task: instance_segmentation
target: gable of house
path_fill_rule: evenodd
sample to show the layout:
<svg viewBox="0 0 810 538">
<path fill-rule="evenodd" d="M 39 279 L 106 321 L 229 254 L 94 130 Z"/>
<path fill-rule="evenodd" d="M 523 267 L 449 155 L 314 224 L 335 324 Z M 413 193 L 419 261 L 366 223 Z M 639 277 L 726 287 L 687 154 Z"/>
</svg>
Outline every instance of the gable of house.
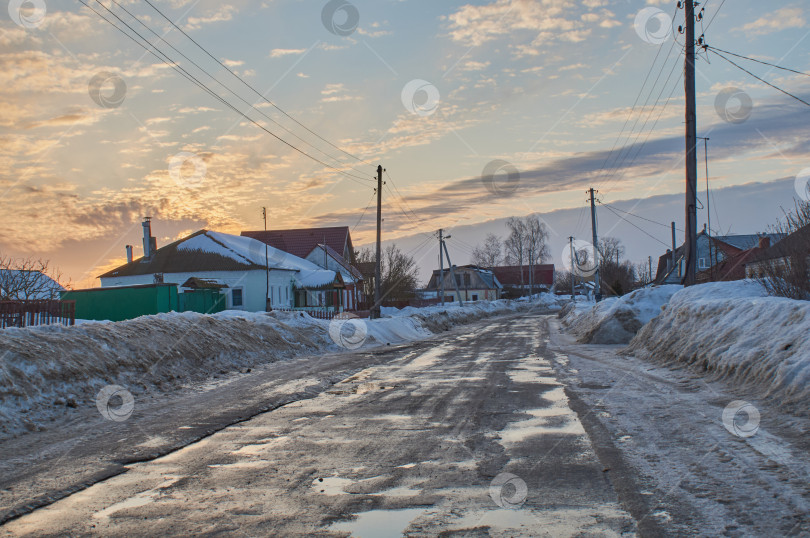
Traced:
<svg viewBox="0 0 810 538">
<path fill-rule="evenodd" d="M 66 289 L 47 275 L 39 271 L 0 269 L 0 297 L 7 297 L 11 300 L 32 300 L 59 299 L 60 293 Z"/>
<path fill-rule="evenodd" d="M 331 227 L 279 230 L 242 231 L 240 235 L 255 239 L 275 248 L 301 258 L 305 258 L 320 244 L 325 244 L 351 263 L 354 258 L 354 252 L 348 225 L 338 227 Z"/>
</svg>

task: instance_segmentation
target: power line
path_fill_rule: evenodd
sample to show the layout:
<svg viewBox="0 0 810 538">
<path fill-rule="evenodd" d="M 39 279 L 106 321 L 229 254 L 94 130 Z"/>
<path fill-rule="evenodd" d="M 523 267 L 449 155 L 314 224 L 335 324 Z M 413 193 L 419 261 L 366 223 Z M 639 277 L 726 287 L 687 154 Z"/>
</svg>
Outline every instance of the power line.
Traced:
<svg viewBox="0 0 810 538">
<path fill-rule="evenodd" d="M 748 60 L 772 67 L 797 74 L 810 77 L 810 73 L 807 73 L 778 65 L 746 56 L 727 51 L 704 43 L 704 49 L 709 49 L 731 55 L 739 58 Z"/>
<path fill-rule="evenodd" d="M 163 18 L 186 37 L 207 55 L 239 81 L 265 101 L 291 120 L 327 144 L 349 156 L 363 163 L 371 165 L 371 163 L 343 149 L 321 136 L 305 125 L 297 120 L 277 105 L 268 99 L 251 85 L 230 69 L 223 63 L 189 35 L 169 18 L 149 0 L 143 0 Z"/>
<path fill-rule="evenodd" d="M 664 246 L 668 247 L 671 246 L 650 234 L 646 231 L 632 222 L 623 217 L 614 211 L 610 207 L 606 206 L 605 207 L 620 219 L 636 228 L 643 233 L 654 240 L 664 245 Z"/>
<path fill-rule="evenodd" d="M 367 205 L 361 214 L 360 217 L 351 230 L 353 233 L 362 220 L 365 214 L 369 208 L 372 204 L 376 193 L 372 191 L 372 194 Z"/>
<path fill-rule="evenodd" d="M 297 139 L 327 157 L 336 161 L 341 165 L 344 165 L 340 160 L 300 137 L 295 133 L 263 112 L 232 89 L 223 83 L 197 63 L 175 47 L 122 5 L 116 0 L 112 0 L 112 2 L 150 32 L 202 72 L 219 85 L 265 118 Z M 348 167 L 363 175 L 364 172 L 353 167 L 353 165 Z"/>
<path fill-rule="evenodd" d="M 671 229 L 671 224 L 667 224 L 652 220 L 633 213 L 619 208 L 603 202 L 597 199 L 597 202 L 606 207 L 610 209 L 616 210 L 621 212 L 635 217 L 648 222 L 662 226 L 668 229 Z M 683 230 L 676 227 L 676 230 L 683 232 Z"/>
<path fill-rule="evenodd" d="M 726 57 L 722 54 L 712 47 L 708 48 L 715 54 L 739 69 L 745 72 L 763 83 L 800 102 L 810 107 L 810 103 L 765 80 Z"/>
<path fill-rule="evenodd" d="M 367 180 L 367 178 L 356 176 L 324 162 L 285 140 L 257 122 L 216 93 L 154 45 L 147 40 L 136 30 L 98 0 L 95 1 L 148 45 L 157 51 L 155 53 L 101 13 L 93 8 L 84 0 L 79 0 L 82 4 L 155 57 L 185 77 L 204 91 L 241 116 L 275 138 L 296 151 L 326 167 L 334 170 L 353 180 Z"/>
</svg>

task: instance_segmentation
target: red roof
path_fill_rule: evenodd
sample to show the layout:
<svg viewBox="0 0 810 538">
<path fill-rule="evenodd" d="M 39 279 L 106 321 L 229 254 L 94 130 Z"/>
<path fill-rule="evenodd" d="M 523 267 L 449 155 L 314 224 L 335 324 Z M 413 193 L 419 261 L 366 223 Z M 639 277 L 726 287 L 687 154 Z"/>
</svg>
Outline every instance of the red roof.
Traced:
<svg viewBox="0 0 810 538">
<path fill-rule="evenodd" d="M 504 266 L 488 268 L 492 271 L 503 286 L 521 286 L 521 269 L 523 273 L 523 284 L 528 286 L 530 282 L 530 275 L 533 267 L 533 283 L 536 285 L 546 285 L 551 286 L 554 282 L 554 264 L 537 264 L 532 266 Z"/>
<path fill-rule="evenodd" d="M 325 244 L 342 256 L 351 263 L 354 253 L 348 226 L 335 227 L 311 228 L 304 229 L 245 231 L 241 232 L 242 236 L 251 237 L 278 249 L 304 259 L 314 249 L 320 244 Z"/>
</svg>

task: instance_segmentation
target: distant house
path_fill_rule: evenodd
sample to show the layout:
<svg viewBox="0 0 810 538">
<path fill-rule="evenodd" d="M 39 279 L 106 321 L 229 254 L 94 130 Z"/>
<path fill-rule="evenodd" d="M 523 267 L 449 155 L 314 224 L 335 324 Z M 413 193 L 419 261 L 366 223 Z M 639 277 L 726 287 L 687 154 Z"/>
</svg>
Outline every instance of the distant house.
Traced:
<svg viewBox="0 0 810 538">
<path fill-rule="evenodd" d="M 527 265 L 523 266 L 502 266 L 489 268 L 503 285 L 505 297 L 514 298 L 530 294 L 530 283 L 533 287 L 534 293 L 545 292 L 549 291 L 554 284 L 555 274 L 555 268 L 553 264 L 535 264 L 531 266 Z"/>
<path fill-rule="evenodd" d="M 349 263 L 346 259 L 327 244 L 319 244 L 307 255 L 305 259 L 324 269 L 328 269 L 340 273 L 345 287 L 342 292 L 342 304 L 346 310 L 356 310 L 359 304 L 366 300 L 363 288 L 363 282 L 364 278 L 360 271 L 356 267 Z"/>
<path fill-rule="evenodd" d="M 744 253 L 761 247 L 761 240 L 766 240 L 768 245 L 774 245 L 784 238 L 785 234 L 753 234 L 710 236 L 704 228 L 697 236 L 697 265 L 699 280 L 705 281 L 712 280 L 734 280 L 744 278 L 744 272 L 743 267 L 749 254 Z M 671 250 L 660 256 L 654 281 L 657 284 L 680 284 L 686 269 L 684 256 L 685 252 L 685 244 L 675 250 L 674 256 Z"/>
<path fill-rule="evenodd" d="M 366 278 L 356 265 L 349 226 L 339 227 L 329 227 L 277 230 L 242 231 L 240 235 L 255 239 L 273 248 L 307 260 L 324 269 L 332 270 L 341 274 L 345 286 L 342 292 L 341 302 L 345 309 L 357 309 L 360 304 L 367 300 L 365 291 L 368 287 L 363 285 Z"/>
<path fill-rule="evenodd" d="M 48 276 L 40 271 L 0 269 L 0 300 L 27 300 L 60 299 L 60 293 L 66 289 Z"/>
<path fill-rule="evenodd" d="M 785 265 L 791 257 L 797 254 L 804 253 L 806 257 L 810 258 L 810 224 L 808 224 L 790 234 L 781 241 L 775 245 L 768 245 L 754 253 L 744 262 L 746 278 L 761 278 L 767 276 L 766 266 L 773 264 L 777 265 Z"/>
<path fill-rule="evenodd" d="M 144 233 L 151 236 L 144 239 L 145 257 L 131 261 L 100 276 L 102 287 L 127 286 L 157 283 L 173 283 L 181 292 L 215 288 L 226 294 L 226 308 L 253 311 L 263 311 L 269 308 L 301 308 L 339 310 L 344 286 L 340 273 L 322 268 L 306 260 L 277 250 L 251 238 L 201 230 L 161 248 L 157 248 L 149 228 L 145 224 Z"/>
<path fill-rule="evenodd" d="M 424 298 L 434 298 L 441 294 L 441 283 L 444 282 L 444 292 L 445 302 L 457 301 L 459 297 L 463 301 L 496 300 L 500 298 L 503 287 L 492 271 L 473 265 L 454 267 L 453 274 L 450 269 L 434 270 L 426 288 L 420 292 Z"/>
<path fill-rule="evenodd" d="M 258 240 L 274 248 L 301 258 L 305 258 L 320 245 L 324 244 L 339 254 L 350 264 L 354 264 L 354 249 L 351 238 L 349 226 L 329 227 L 277 230 L 243 231 L 240 235 Z"/>
</svg>

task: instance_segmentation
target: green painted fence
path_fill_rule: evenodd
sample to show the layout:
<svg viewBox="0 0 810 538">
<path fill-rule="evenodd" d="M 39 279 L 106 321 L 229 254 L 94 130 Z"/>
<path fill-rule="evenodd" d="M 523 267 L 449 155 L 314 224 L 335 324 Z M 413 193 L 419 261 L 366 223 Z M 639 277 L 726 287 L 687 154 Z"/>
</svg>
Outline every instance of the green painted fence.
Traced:
<svg viewBox="0 0 810 538">
<path fill-rule="evenodd" d="M 225 309 L 225 296 L 217 290 L 210 289 L 198 290 L 180 294 L 176 285 L 166 283 L 145 285 L 69 290 L 61 293 L 61 300 L 75 301 L 75 319 L 120 321 L 135 318 L 140 316 L 177 311 L 191 311 L 203 313 L 215 313 Z"/>
</svg>

